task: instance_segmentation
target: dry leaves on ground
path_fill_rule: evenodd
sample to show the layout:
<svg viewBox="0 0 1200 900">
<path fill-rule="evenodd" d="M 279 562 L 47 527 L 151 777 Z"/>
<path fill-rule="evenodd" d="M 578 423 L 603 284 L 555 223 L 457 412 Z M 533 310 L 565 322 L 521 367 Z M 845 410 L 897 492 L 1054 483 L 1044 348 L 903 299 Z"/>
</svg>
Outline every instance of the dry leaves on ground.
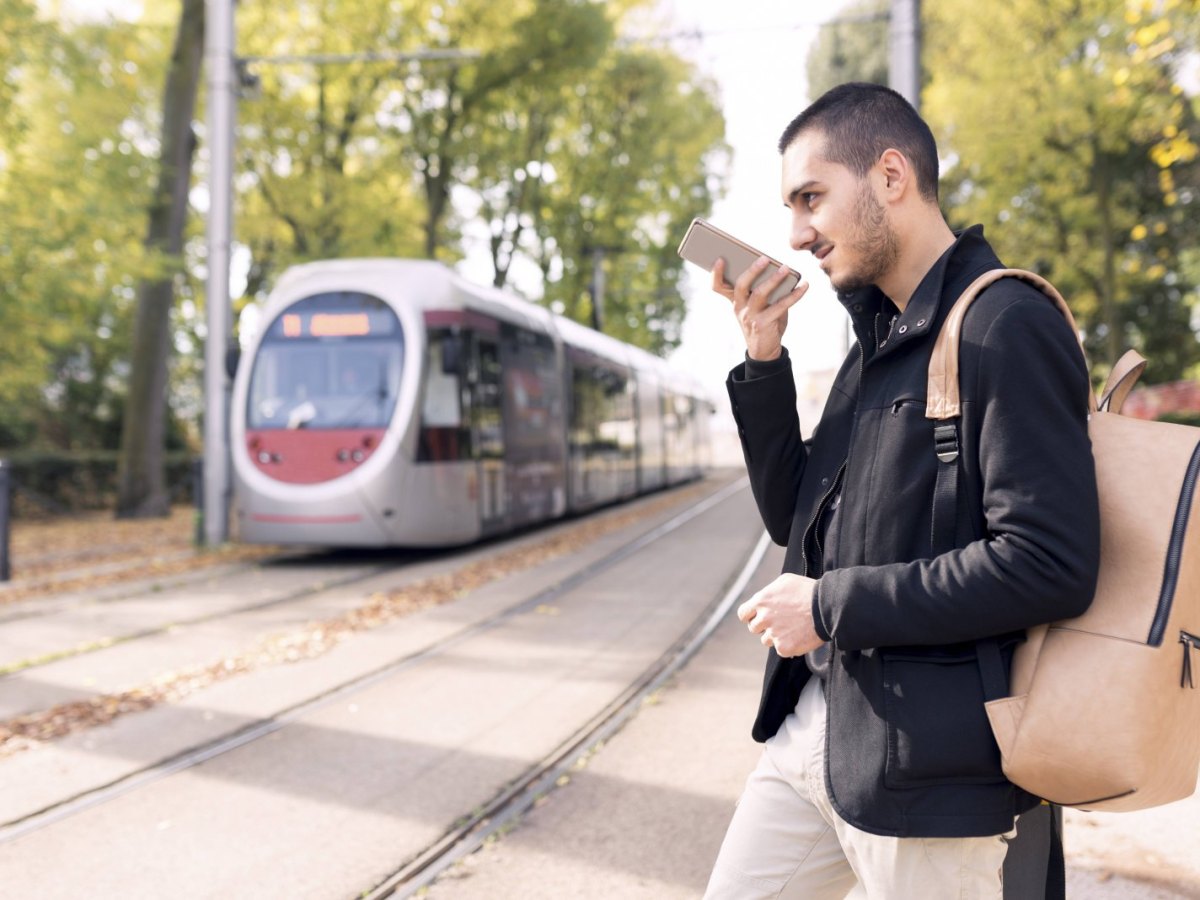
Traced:
<svg viewBox="0 0 1200 900">
<path fill-rule="evenodd" d="M 308 623 L 298 630 L 265 638 L 249 649 L 209 664 L 194 666 L 164 674 L 151 682 L 112 694 L 105 694 L 60 705 L 0 722 L 0 757 L 70 734 L 113 721 L 121 716 L 182 699 L 213 684 L 272 665 L 314 658 L 331 650 L 353 634 L 376 628 L 415 611 L 445 603 L 501 578 L 576 551 L 609 534 L 688 501 L 710 489 L 702 483 L 639 505 L 637 509 L 618 511 L 576 523 L 543 539 L 494 554 L 443 575 L 427 578 L 387 593 L 373 593 L 360 605 L 336 617 Z"/>
</svg>

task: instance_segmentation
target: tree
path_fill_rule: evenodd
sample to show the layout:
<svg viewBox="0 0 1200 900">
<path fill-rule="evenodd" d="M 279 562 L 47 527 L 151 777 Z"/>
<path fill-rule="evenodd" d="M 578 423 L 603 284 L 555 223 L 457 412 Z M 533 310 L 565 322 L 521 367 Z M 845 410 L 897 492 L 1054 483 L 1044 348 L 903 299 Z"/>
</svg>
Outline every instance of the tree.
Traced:
<svg viewBox="0 0 1200 900">
<path fill-rule="evenodd" d="M 118 517 L 166 516 L 169 512 L 164 465 L 169 351 L 172 345 L 171 315 L 174 304 L 174 279 L 180 274 L 195 140 L 192 131 L 204 44 L 204 0 L 184 0 L 163 99 L 160 161 L 157 182 L 149 209 L 149 221 L 145 244 L 147 254 L 161 265 L 161 271 L 139 283 L 128 391 L 124 410 L 116 512 Z"/>
<path fill-rule="evenodd" d="M 452 264 L 471 251 L 464 228 L 491 230 L 495 283 L 511 284 L 514 263 L 545 281 L 531 293 L 585 321 L 591 313 L 588 285 L 594 248 L 606 249 L 610 331 L 659 350 L 672 346 L 682 316 L 674 244 L 690 216 L 705 213 L 720 184 L 723 124 L 710 86 L 676 56 L 620 38 L 625 16 L 650 0 L 520 0 L 506 6 L 475 0 L 308 0 L 284 5 L 242 1 L 238 7 L 238 54 L 250 58 L 433 48 L 478 53 L 468 60 L 249 63 L 243 71 L 261 84 L 241 97 L 235 166 L 235 263 L 250 261 L 244 303 L 257 299 L 284 265 L 319 257 L 428 255 Z M 183 33 L 194 35 L 198 0 L 144 0 L 142 18 L 46 17 L 36 0 L 0 0 L 0 353 L 7 364 L 0 385 L 0 448 L 112 451 L 126 440 L 122 476 L 143 499 L 121 503 L 135 515 L 164 509 L 159 469 L 163 443 L 179 441 L 182 418 L 198 419 L 204 252 L 200 221 L 185 215 L 195 95 L 183 89 L 199 58 L 181 58 Z"/>
<path fill-rule="evenodd" d="M 839 84 L 850 82 L 865 82 L 887 85 L 889 78 L 889 0 L 857 0 L 842 8 L 832 22 L 822 25 L 807 58 L 806 67 L 809 96 L 814 99 Z"/>
<path fill-rule="evenodd" d="M 413 190 L 411 172 L 396 164 L 381 107 L 396 76 L 397 63 L 359 60 L 318 65 L 303 62 L 251 64 L 250 69 L 259 87 L 240 104 L 237 163 L 239 167 L 236 236 L 250 251 L 251 266 L 246 298 L 255 298 L 278 270 L 296 261 L 354 255 L 419 255 L 421 245 L 420 204 Z M 238 9 L 239 45 L 247 56 L 351 55 L 382 48 L 411 49 L 415 27 L 407 15 L 397 15 L 394 5 L 351 1 L 302 3 L 285 9 L 271 4 L 252 4 Z"/>
<path fill-rule="evenodd" d="M 129 23 L 86 21 L 66 24 L 36 17 L 29 5 L 7 0 L 0 7 L 6 44 L 2 135 L 0 139 L 0 218 L 3 250 L 0 254 L 0 346 L 8 360 L 0 387 L 0 445 L 17 448 L 114 448 L 128 358 L 127 320 L 137 278 L 144 264 L 136 212 L 129 202 L 148 188 L 154 150 L 144 128 L 160 101 L 144 88 L 155 78 L 166 54 L 155 30 L 140 31 Z"/>
<path fill-rule="evenodd" d="M 25 0 L 0 0 L 0 221 L 4 222 L 3 251 L 0 255 L 0 289 L 4 293 L 0 305 L 0 359 L 5 360 L 5 377 L 0 380 L 0 446 L 13 446 L 29 439 L 32 423 L 19 411 L 36 401 L 36 392 L 42 381 L 44 358 L 33 338 L 29 311 L 22 293 L 24 269 L 21 259 L 26 236 L 24 228 L 28 221 L 24 206 L 20 165 L 30 127 L 28 101 L 22 94 L 22 88 L 49 42 L 49 36 L 38 21 L 33 3 Z"/>
<path fill-rule="evenodd" d="M 395 145 L 421 185 L 425 203 L 424 256 L 434 259 L 453 236 L 445 227 L 452 211 L 451 190 L 485 166 L 497 162 L 495 134 L 499 134 L 503 146 L 505 132 L 521 130 L 517 123 L 527 115 L 523 103 L 546 110 L 534 95 L 543 92 L 548 98 L 559 94 L 564 85 L 576 83 L 612 39 L 612 28 L 600 5 L 578 0 L 527 0 L 502 6 L 482 0 L 469 0 L 446 8 L 436 4 L 431 11 L 430 46 L 469 48 L 481 53 L 479 60 L 450 68 L 409 67 L 403 90 L 392 93 L 390 106 L 401 140 Z M 490 142 L 493 153 L 480 152 Z"/>
<path fill-rule="evenodd" d="M 720 182 L 709 175 L 723 161 L 723 123 L 710 89 L 692 69 L 667 52 L 617 47 L 619 17 L 635 0 L 606 6 L 579 0 L 526 0 L 503 8 L 477 0 L 448 4 L 409 0 L 394 8 L 348 0 L 342 3 L 309 2 L 286 14 L 273 7 L 247 7 L 239 18 L 248 55 L 309 52 L 345 53 L 382 44 L 404 52 L 423 49 L 471 51 L 478 57 L 455 61 L 355 62 L 333 66 L 264 66 L 253 69 L 262 82 L 260 98 L 243 106 L 240 165 L 248 172 L 239 201 L 238 232 L 252 251 L 250 295 L 254 296 L 270 272 L 294 260 L 347 254 L 418 255 L 454 262 L 466 252 L 460 231 L 473 205 L 479 209 L 471 224 L 488 227 L 495 285 L 507 285 L 513 261 L 528 259 L 543 272 L 542 299 L 587 322 L 591 310 L 586 298 L 593 249 L 605 247 L 614 291 L 613 332 L 663 351 L 677 342 L 682 309 L 674 244 L 690 217 L 707 211 Z M 593 237 L 598 223 L 610 233 Z"/>
<path fill-rule="evenodd" d="M 544 299 L 570 317 L 586 323 L 593 319 L 591 282 L 594 254 L 601 253 L 606 272 L 604 331 L 661 354 L 677 345 L 685 311 L 679 288 L 682 264 L 674 249 L 692 217 L 705 214 L 723 185 L 721 175 L 728 160 L 723 121 L 711 86 L 675 55 L 645 48 L 614 48 L 588 83 L 572 97 L 564 129 L 548 147 L 548 159 L 556 178 L 544 191 L 543 208 L 535 218 L 539 239 L 537 258 L 546 280 Z"/>
<path fill-rule="evenodd" d="M 1195 21 L 1200 5 L 1196 0 L 1128 4 L 1112 0 L 1014 0 L 980 15 L 977 5 L 961 0 L 946 0 L 929 8 L 925 27 L 929 83 L 924 95 L 925 111 L 952 163 L 943 182 L 943 198 L 954 220 L 999 226 L 990 235 L 1002 258 L 1039 271 L 1055 283 L 1068 299 L 1102 373 L 1128 345 L 1137 347 L 1152 360 L 1147 381 L 1177 379 L 1200 359 L 1200 348 L 1190 322 L 1197 300 L 1195 269 L 1188 266 L 1188 249 L 1200 243 L 1197 145 L 1200 141 L 1194 99 L 1186 97 L 1177 73 L 1183 61 L 1197 50 Z"/>
</svg>

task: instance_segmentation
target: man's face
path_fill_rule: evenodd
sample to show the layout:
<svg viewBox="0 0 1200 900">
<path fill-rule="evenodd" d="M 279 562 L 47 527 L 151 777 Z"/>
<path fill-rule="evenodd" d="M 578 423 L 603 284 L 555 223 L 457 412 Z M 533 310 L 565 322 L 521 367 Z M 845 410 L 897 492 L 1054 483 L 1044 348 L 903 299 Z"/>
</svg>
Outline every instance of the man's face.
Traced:
<svg viewBox="0 0 1200 900">
<path fill-rule="evenodd" d="M 848 167 L 827 160 L 823 152 L 824 138 L 820 132 L 810 131 L 800 135 L 784 152 L 782 167 L 782 191 L 784 203 L 792 212 L 791 245 L 794 249 L 811 251 L 837 291 L 851 291 L 879 282 L 895 265 L 899 252 L 898 240 L 883 206 L 876 196 L 871 173 L 859 180 Z"/>
</svg>

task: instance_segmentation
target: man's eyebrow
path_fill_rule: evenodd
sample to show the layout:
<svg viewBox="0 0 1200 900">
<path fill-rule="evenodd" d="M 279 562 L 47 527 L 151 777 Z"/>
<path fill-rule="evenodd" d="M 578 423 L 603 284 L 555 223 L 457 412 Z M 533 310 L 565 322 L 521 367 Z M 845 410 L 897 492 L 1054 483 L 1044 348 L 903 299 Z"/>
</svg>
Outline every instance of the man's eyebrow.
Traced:
<svg viewBox="0 0 1200 900">
<path fill-rule="evenodd" d="M 813 186 L 817 184 L 816 180 L 811 179 L 802 183 L 802 184 L 790 191 L 785 202 L 785 207 L 791 207 L 798 196 L 809 191 Z"/>
</svg>

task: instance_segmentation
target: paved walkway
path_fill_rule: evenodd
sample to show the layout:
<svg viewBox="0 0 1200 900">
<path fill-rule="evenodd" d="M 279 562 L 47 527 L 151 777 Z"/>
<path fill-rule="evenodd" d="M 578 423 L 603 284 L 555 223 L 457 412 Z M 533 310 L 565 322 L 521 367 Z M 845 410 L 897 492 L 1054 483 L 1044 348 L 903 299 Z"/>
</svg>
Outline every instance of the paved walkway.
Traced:
<svg viewBox="0 0 1200 900">
<path fill-rule="evenodd" d="M 744 779 L 757 761 L 759 749 L 748 736 L 760 686 L 762 649 L 732 616 L 674 681 L 575 773 L 568 784 L 546 797 L 516 828 L 451 869 L 427 893 L 432 900 L 558 900 L 565 898 L 620 898 L 624 900 L 670 900 L 700 897 Z M 1067 814 L 1068 896 L 1072 900 L 1173 900 L 1200 897 L 1200 797 L 1137 814 Z M 761 586 L 780 568 L 782 550 L 769 551 L 754 584 Z"/>
</svg>

